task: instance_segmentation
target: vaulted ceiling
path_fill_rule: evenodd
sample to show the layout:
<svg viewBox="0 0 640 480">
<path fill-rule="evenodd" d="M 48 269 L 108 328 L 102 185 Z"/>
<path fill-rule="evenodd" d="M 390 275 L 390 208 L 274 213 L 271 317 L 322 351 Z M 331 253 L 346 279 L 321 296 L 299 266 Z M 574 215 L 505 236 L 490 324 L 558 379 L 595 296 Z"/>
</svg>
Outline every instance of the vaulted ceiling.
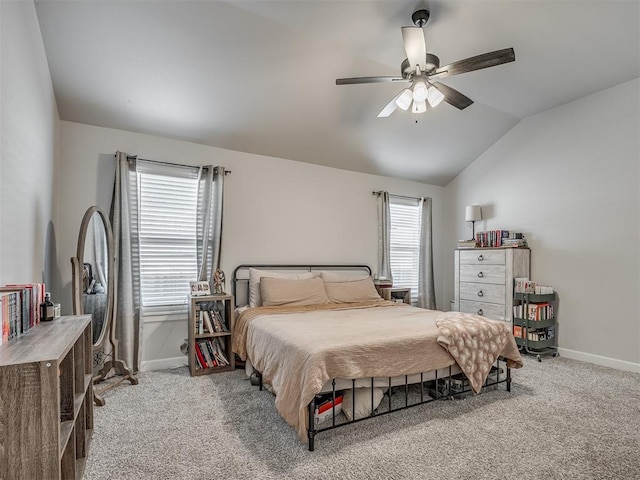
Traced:
<svg viewBox="0 0 640 480">
<path fill-rule="evenodd" d="M 640 1 L 512 1 L 317 1 L 41 1 L 36 6 L 60 115 L 63 120 L 163 136 L 236 150 L 446 186 L 446 184 L 523 118 L 640 76 Z M 335 86 L 335 78 L 399 74 L 404 52 L 400 27 L 412 25 L 411 15 L 417 8 L 428 8 L 432 15 L 424 29 L 428 51 L 439 56 L 442 65 L 490 51 L 514 47 L 516 62 L 440 80 L 471 98 L 476 103 L 461 111 L 445 103 L 421 115 L 398 110 L 385 120 L 376 115 L 403 86 L 393 83 Z"/>
</svg>

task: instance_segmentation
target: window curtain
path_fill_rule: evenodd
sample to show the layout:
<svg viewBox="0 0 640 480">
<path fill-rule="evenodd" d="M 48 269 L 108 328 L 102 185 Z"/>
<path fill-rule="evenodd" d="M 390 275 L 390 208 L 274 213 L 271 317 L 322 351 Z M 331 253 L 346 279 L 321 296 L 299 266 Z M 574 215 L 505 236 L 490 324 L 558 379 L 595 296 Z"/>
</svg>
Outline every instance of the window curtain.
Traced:
<svg viewBox="0 0 640 480">
<path fill-rule="evenodd" d="M 95 272 L 94 273 L 97 278 L 97 283 L 94 288 L 99 285 L 106 289 L 108 285 L 107 282 L 108 275 L 112 273 L 107 270 L 108 263 L 107 261 L 108 255 L 105 231 L 104 227 L 101 221 L 99 223 L 94 215 L 91 222 L 93 233 L 92 237 L 93 241 L 93 264 L 95 268 Z"/>
<path fill-rule="evenodd" d="M 391 227 L 390 208 L 389 193 L 385 191 L 377 192 L 378 231 L 378 264 L 377 273 L 379 279 L 383 279 L 392 280 L 391 264 L 390 257 L 390 237 Z"/>
<path fill-rule="evenodd" d="M 434 279 L 433 264 L 432 231 L 432 198 L 421 198 L 421 226 L 420 239 L 419 262 L 419 289 L 418 306 L 427 309 L 436 310 L 436 303 Z"/>
<path fill-rule="evenodd" d="M 223 197 L 225 169 L 220 166 L 206 166 L 200 168 L 198 188 L 197 223 L 197 246 L 198 280 L 203 281 L 209 281 L 212 286 L 215 271 L 220 268 L 220 262 L 222 241 Z"/>
<path fill-rule="evenodd" d="M 116 152 L 116 171 L 110 215 L 114 238 L 115 270 L 114 275 L 117 280 L 117 288 L 114 301 L 115 309 L 114 315 L 115 321 L 115 338 L 118 350 L 118 358 L 131 368 L 134 374 L 139 371 L 141 358 L 142 328 L 139 285 L 138 216 L 137 158 L 129 156 L 123 152 Z"/>
</svg>

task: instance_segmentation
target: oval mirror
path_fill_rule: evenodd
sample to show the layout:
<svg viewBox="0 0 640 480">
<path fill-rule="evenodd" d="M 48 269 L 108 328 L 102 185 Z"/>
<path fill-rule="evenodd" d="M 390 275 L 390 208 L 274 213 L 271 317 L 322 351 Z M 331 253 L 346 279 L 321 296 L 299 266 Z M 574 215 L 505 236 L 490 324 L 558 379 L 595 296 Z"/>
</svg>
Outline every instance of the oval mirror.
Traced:
<svg viewBox="0 0 640 480">
<path fill-rule="evenodd" d="M 102 393 L 128 379 L 133 386 L 139 382 L 123 360 L 118 358 L 118 343 L 115 332 L 116 325 L 115 296 L 117 281 L 115 270 L 114 240 L 110 221 L 100 207 L 92 206 L 85 212 L 78 237 L 77 256 L 71 258 L 72 268 L 73 310 L 75 315 L 92 314 L 94 364 L 93 391 L 94 402 L 100 406 L 104 405 Z M 120 379 L 98 389 L 95 384 L 105 379 L 113 369 Z"/>
<path fill-rule="evenodd" d="M 82 221 L 78 238 L 77 256 L 71 259 L 74 272 L 73 278 L 74 314 L 92 314 L 93 339 L 94 351 L 100 350 L 109 334 L 113 309 L 114 288 L 113 275 L 113 237 L 109 220 L 99 207 L 93 206 L 86 211 Z"/>
</svg>

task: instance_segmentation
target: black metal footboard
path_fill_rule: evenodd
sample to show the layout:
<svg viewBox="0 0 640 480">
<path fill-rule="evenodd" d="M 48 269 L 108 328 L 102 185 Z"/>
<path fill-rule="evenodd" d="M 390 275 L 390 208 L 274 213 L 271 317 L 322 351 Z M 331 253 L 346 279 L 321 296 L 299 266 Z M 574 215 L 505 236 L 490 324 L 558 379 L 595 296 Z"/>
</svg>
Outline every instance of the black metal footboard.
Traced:
<svg viewBox="0 0 640 480">
<path fill-rule="evenodd" d="M 326 419 L 327 426 L 315 425 L 315 412 L 318 400 L 322 395 L 318 393 L 308 405 L 308 451 L 314 451 L 315 436 L 319 433 L 363 421 L 368 419 L 439 400 L 455 398 L 472 392 L 469 382 L 462 373 L 453 373 L 452 367 L 448 367 L 448 375 L 438 377 L 438 371 L 421 373 L 419 382 L 409 382 L 409 375 L 405 375 L 404 384 L 392 385 L 392 377 L 388 377 L 387 390 L 379 404 L 375 405 L 374 392 L 374 378 L 370 378 L 371 394 L 370 415 L 356 419 L 356 391 L 360 388 L 356 386 L 356 379 L 351 379 L 351 388 L 352 402 L 351 421 L 335 409 L 337 395 L 336 380 L 332 380 L 331 402 L 332 401 L 330 424 Z M 507 392 L 511 392 L 511 370 L 508 366 L 505 359 L 499 356 L 483 385 L 481 393 L 489 387 L 505 384 Z M 259 389 L 263 389 L 262 374 L 256 370 L 255 375 L 257 376 Z M 433 377 L 426 380 L 424 377 L 425 373 L 435 373 Z M 396 400 L 395 405 L 391 398 L 395 396 Z M 414 390 L 410 395 L 410 387 Z M 411 395 L 414 401 L 410 402 Z M 385 410 L 381 409 L 386 406 Z"/>
<path fill-rule="evenodd" d="M 368 417 L 356 418 L 356 379 L 351 379 L 352 405 L 351 420 L 347 420 L 344 416 L 338 424 L 337 419 L 340 413 L 336 414 L 336 409 L 332 407 L 331 425 L 316 427 L 315 420 L 316 401 L 321 396 L 317 394 L 308 406 L 308 450 L 313 452 L 315 437 L 318 433 L 359 422 L 367 419 L 439 400 L 457 397 L 472 392 L 471 387 L 463 374 L 452 374 L 452 368 L 449 366 L 448 375 L 438 378 L 438 370 L 435 371 L 435 379 L 424 381 L 424 373 L 420 374 L 419 392 L 413 392 L 415 399 L 410 403 L 408 375 L 405 375 L 405 385 L 392 386 L 392 380 L 389 376 L 388 389 L 379 405 L 374 405 L 374 378 L 371 379 L 371 412 Z M 483 391 L 488 387 L 505 384 L 507 392 L 511 392 L 511 372 L 504 359 L 498 358 L 487 379 L 483 385 Z M 332 406 L 336 404 L 336 383 L 335 378 L 332 382 Z M 400 402 L 393 406 L 392 395 L 400 393 Z M 387 410 L 380 410 L 386 402 Z M 404 396 L 404 402 L 402 402 L 402 392 Z M 415 387 L 419 384 L 411 383 Z M 504 366 L 504 374 L 501 367 Z"/>
</svg>

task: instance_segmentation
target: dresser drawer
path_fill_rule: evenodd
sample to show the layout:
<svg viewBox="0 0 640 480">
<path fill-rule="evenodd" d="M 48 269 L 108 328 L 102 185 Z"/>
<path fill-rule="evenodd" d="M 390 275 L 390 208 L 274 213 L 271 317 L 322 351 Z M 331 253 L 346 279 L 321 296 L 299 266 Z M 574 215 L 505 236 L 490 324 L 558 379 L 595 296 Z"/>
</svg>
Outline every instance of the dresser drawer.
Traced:
<svg viewBox="0 0 640 480">
<path fill-rule="evenodd" d="M 500 284 L 504 285 L 506 276 L 506 267 L 503 265 L 460 265 L 460 282 L 472 282 L 481 283 Z"/>
<path fill-rule="evenodd" d="M 460 299 L 463 300 L 477 301 L 505 305 L 505 285 L 480 283 L 460 282 Z"/>
<path fill-rule="evenodd" d="M 505 265 L 506 261 L 506 250 L 464 250 L 460 252 L 460 264 L 477 265 L 493 264 L 496 265 Z"/>
<path fill-rule="evenodd" d="M 460 312 L 474 314 L 486 317 L 492 319 L 505 321 L 505 305 L 501 305 L 482 302 L 460 300 Z"/>
</svg>

